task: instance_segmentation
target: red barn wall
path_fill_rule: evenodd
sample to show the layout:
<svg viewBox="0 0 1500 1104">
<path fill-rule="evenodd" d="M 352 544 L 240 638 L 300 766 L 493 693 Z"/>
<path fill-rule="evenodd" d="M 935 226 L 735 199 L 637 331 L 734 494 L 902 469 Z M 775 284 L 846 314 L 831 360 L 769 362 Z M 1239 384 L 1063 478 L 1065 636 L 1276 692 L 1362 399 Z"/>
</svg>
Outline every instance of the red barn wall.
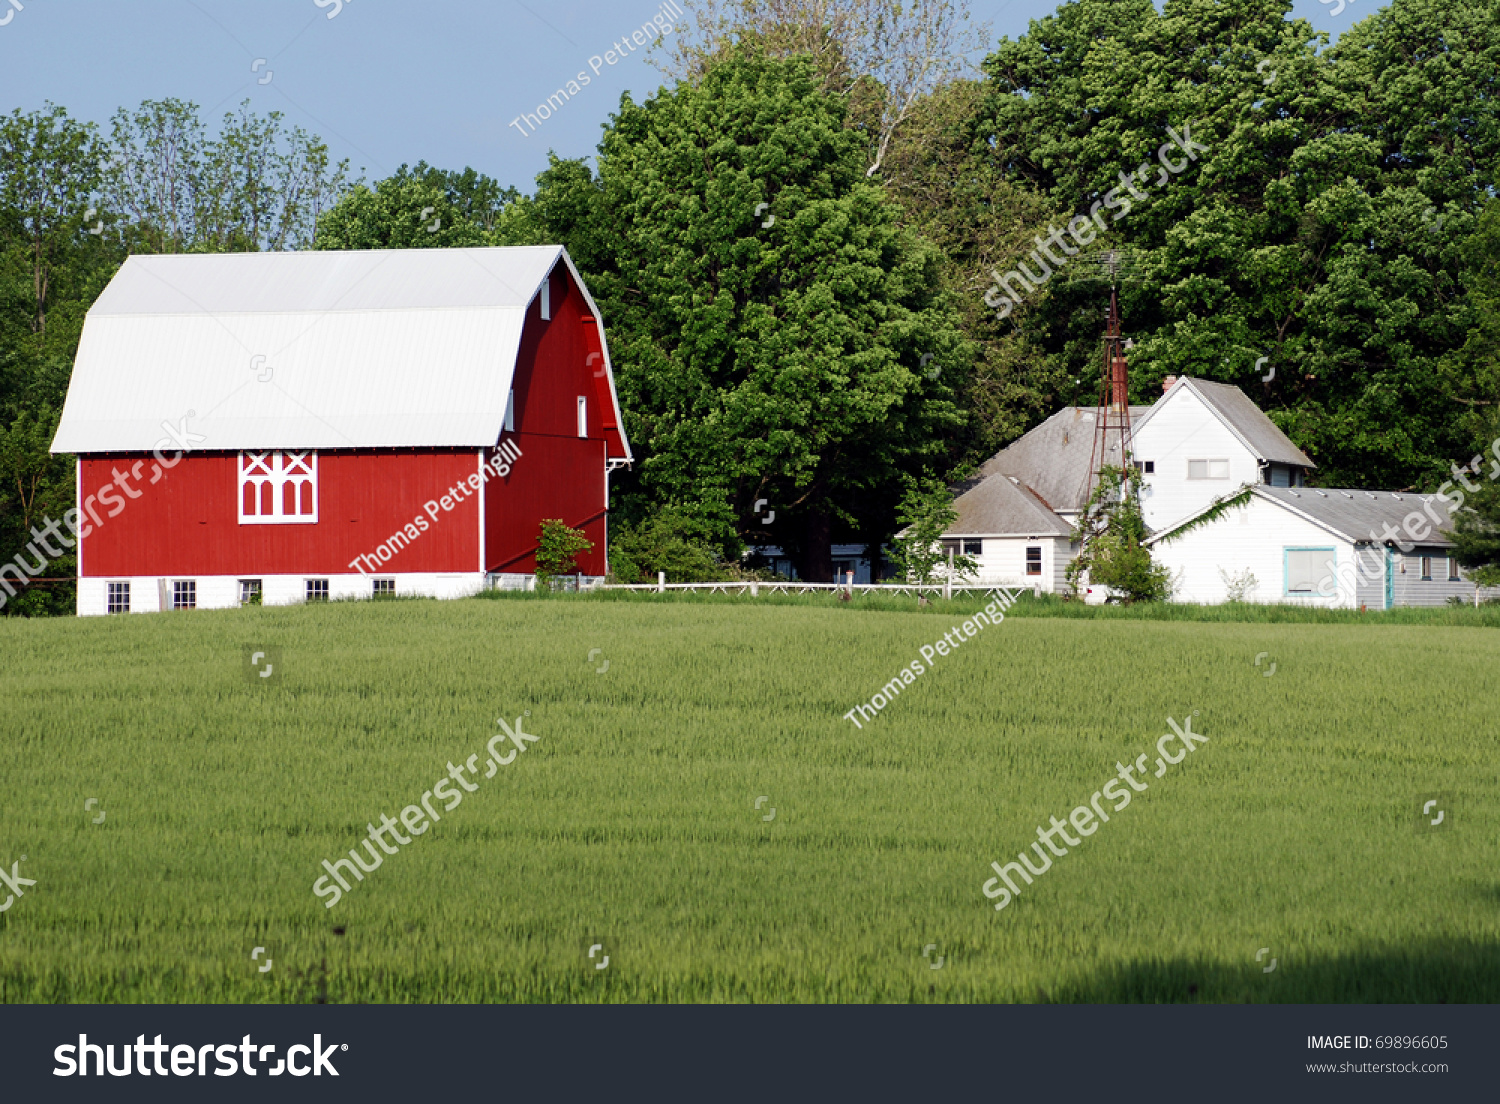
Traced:
<svg viewBox="0 0 1500 1104">
<path fill-rule="evenodd" d="M 565 265 L 557 267 L 551 278 L 551 320 L 541 319 L 539 297 L 528 310 L 514 381 L 514 436 L 523 454 L 508 477 L 488 483 L 486 503 L 486 560 L 490 571 L 527 572 L 535 570 L 534 556 L 541 520 L 554 517 L 583 530 L 595 548 L 577 559 L 585 575 L 606 574 L 606 458 L 624 455 L 594 318 Z M 578 437 L 577 397 L 586 397 L 586 437 Z"/>
<path fill-rule="evenodd" d="M 238 454 L 189 453 L 150 486 L 155 461 L 149 455 L 81 458 L 81 503 L 113 481 L 113 471 L 130 472 L 138 465 L 142 477 L 129 480 L 141 497 L 131 498 L 117 486 L 110 491 L 111 504 L 92 504 L 101 522 L 83 540 L 82 575 L 87 576 L 331 575 L 352 573 L 351 560 L 368 553 L 423 512 L 423 505 L 478 470 L 477 449 L 398 452 L 356 450 L 318 453 L 319 522 L 311 524 L 240 524 L 238 520 Z M 478 497 L 472 494 L 448 513 L 441 510 L 421 537 L 380 568 L 383 572 L 473 572 L 479 570 Z"/>
</svg>

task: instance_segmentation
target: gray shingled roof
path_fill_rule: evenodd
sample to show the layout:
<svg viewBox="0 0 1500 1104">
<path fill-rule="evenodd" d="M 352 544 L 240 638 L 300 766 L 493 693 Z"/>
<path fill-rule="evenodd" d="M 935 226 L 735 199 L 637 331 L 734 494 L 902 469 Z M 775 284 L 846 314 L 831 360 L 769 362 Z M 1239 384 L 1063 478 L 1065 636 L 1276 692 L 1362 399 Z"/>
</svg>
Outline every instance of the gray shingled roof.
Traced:
<svg viewBox="0 0 1500 1104">
<path fill-rule="evenodd" d="M 1293 443 L 1238 386 L 1182 376 L 1171 390 L 1181 387 L 1189 388 L 1223 419 L 1226 425 L 1242 439 L 1250 450 L 1262 461 L 1299 465 L 1311 469 L 1317 468 L 1315 463 Z M 1149 420 L 1149 412 L 1134 429 Z"/>
<path fill-rule="evenodd" d="M 1065 407 L 988 460 L 979 470 L 981 477 L 1001 474 L 1016 478 L 1036 494 L 1047 507 L 1056 512 L 1079 512 L 1086 501 L 1091 472 L 1090 463 L 1094 441 L 1096 410 L 1077 407 Z M 1120 463 L 1118 430 L 1109 433 L 1107 463 Z M 1150 408 L 1133 405 L 1129 410 L 1133 433 Z"/>
<path fill-rule="evenodd" d="M 953 504 L 958 519 L 945 531 L 945 536 L 1016 536 L 1030 538 L 1070 536 L 1072 527 L 1011 477 L 999 473 L 969 481 L 955 488 L 960 491 Z"/>
<path fill-rule="evenodd" d="M 1454 543 L 1442 534 L 1454 525 L 1447 503 L 1441 496 L 1356 489 L 1309 488 L 1285 488 L 1257 485 L 1252 488 L 1257 496 L 1270 500 L 1351 542 L 1366 542 L 1382 538 L 1387 523 L 1397 530 L 1399 539 L 1429 547 L 1452 547 Z M 1419 514 L 1433 531 L 1419 542 L 1404 531 L 1404 520 L 1413 513 Z M 1189 519 L 1152 537 L 1152 541 L 1160 540 L 1193 519 Z M 1433 514 L 1442 520 L 1434 523 Z"/>
</svg>

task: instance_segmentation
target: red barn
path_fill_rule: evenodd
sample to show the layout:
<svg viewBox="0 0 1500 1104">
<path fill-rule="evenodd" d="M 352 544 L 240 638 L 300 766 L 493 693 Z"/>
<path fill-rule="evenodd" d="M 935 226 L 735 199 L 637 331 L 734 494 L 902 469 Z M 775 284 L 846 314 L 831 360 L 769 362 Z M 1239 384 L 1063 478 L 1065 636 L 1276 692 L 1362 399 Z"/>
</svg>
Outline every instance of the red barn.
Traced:
<svg viewBox="0 0 1500 1104">
<path fill-rule="evenodd" d="M 595 547 L 579 559 L 586 577 L 605 574 L 609 471 L 631 462 L 600 315 L 565 250 L 545 247 L 151 256 L 129 258 L 89 312 L 53 451 L 77 455 L 78 508 L 65 521 L 79 541 L 79 614 L 289 602 L 392 592 L 451 597 L 517 581 L 533 570 L 540 520 L 556 517 L 588 534 Z"/>
</svg>

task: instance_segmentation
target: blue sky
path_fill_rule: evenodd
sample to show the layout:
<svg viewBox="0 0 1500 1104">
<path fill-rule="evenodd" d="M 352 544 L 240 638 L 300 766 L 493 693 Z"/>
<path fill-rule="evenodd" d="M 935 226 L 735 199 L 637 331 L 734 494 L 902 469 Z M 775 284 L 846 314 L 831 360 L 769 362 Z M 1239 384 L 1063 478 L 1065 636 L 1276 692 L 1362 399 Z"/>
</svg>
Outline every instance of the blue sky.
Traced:
<svg viewBox="0 0 1500 1104">
<path fill-rule="evenodd" d="M 2 0 L 0 33 L 0 110 L 34 110 L 50 99 L 76 116 L 104 125 L 117 108 L 167 96 L 193 100 L 211 123 L 247 97 L 257 112 L 276 111 L 327 140 L 336 157 L 346 157 L 373 181 L 417 160 L 455 170 L 467 165 L 529 192 L 551 149 L 566 157 L 591 155 L 623 91 L 643 100 L 664 81 L 641 49 L 594 74 L 588 63 L 657 14 L 659 0 L 127 0 Z M 973 0 L 973 16 L 992 25 L 994 37 L 1024 35 L 1029 21 L 1056 9 L 1056 0 Z M 1342 0 L 1297 0 L 1296 14 L 1333 35 L 1375 10 L 1375 2 Z M 533 134 L 525 135 L 508 123 L 582 69 L 592 82 Z M 691 15 L 691 2 L 676 0 Z"/>
</svg>

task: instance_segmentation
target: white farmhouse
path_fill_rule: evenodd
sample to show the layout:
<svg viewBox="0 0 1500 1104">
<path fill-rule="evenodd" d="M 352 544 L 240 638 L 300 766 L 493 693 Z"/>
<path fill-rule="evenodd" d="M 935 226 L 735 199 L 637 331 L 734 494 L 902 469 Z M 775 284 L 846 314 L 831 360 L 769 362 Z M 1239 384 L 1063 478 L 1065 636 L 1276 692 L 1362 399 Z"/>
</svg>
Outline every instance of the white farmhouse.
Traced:
<svg viewBox="0 0 1500 1104">
<path fill-rule="evenodd" d="M 1153 556 L 1173 573 L 1175 601 L 1216 604 L 1230 599 L 1383 609 L 1401 605 L 1441 605 L 1451 597 L 1474 600 L 1476 591 L 1452 559 L 1451 518 L 1441 497 L 1367 490 L 1315 489 L 1305 486 L 1316 466 L 1238 387 L 1199 379 L 1167 377 L 1160 400 L 1150 407 L 1130 407 L 1131 461 L 1141 474 L 1141 502 Z M 1100 464 L 1121 464 L 1119 432 L 1111 429 L 1102 461 L 1095 455 L 1096 411 L 1067 406 L 992 457 L 972 479 L 954 488 L 956 520 L 943 535 L 944 548 L 976 559 L 975 583 L 1025 585 L 1039 592 L 1067 593 L 1066 569 L 1079 552 L 1071 537 Z"/>
</svg>

